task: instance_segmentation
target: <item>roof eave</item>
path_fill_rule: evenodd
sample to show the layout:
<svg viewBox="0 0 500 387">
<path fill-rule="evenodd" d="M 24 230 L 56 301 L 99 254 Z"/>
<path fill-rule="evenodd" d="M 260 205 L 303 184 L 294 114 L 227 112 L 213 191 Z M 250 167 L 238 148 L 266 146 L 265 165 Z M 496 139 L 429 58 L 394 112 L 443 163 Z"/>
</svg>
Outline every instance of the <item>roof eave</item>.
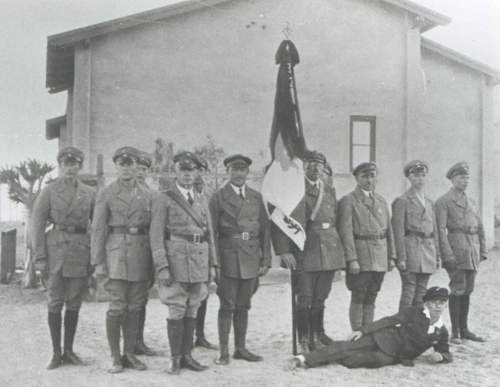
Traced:
<svg viewBox="0 0 500 387">
<path fill-rule="evenodd" d="M 422 47 L 445 57 L 464 66 L 483 74 L 487 75 L 489 78 L 489 84 L 494 85 L 500 84 L 500 71 L 473 59 L 457 51 L 451 49 L 422 36 L 421 41 L 421 45 Z"/>
<path fill-rule="evenodd" d="M 421 31 L 424 32 L 429 30 L 437 26 L 441 26 L 448 25 L 452 20 L 451 18 L 445 15 L 428 8 L 407 0 L 381 0 L 394 6 L 405 10 L 421 18 Z"/>
</svg>

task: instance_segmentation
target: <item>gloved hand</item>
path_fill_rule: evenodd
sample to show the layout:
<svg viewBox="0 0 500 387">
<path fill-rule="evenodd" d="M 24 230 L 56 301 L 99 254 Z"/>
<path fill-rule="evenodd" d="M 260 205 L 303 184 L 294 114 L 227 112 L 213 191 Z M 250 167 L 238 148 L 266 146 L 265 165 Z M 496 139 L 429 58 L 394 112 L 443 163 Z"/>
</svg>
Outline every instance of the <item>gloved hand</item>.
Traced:
<svg viewBox="0 0 500 387">
<path fill-rule="evenodd" d="M 358 262 L 359 261 L 350 261 L 348 266 L 348 270 L 349 274 L 356 275 L 360 273 L 360 266 Z"/>
<path fill-rule="evenodd" d="M 161 286 L 169 287 L 174 281 L 169 269 L 168 268 L 164 268 L 158 273 L 157 278 L 158 285 Z"/>
</svg>

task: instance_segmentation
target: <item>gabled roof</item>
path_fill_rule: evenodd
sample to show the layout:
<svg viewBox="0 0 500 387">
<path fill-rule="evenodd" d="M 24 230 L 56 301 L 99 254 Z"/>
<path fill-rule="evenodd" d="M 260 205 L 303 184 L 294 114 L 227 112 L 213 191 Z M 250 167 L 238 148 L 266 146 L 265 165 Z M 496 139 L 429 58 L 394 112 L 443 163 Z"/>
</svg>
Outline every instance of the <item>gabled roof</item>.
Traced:
<svg viewBox="0 0 500 387">
<path fill-rule="evenodd" d="M 500 72 L 497 70 L 473 59 L 463 54 L 437 43 L 425 37 L 421 37 L 421 47 L 430 51 L 438 54 L 446 58 L 469 68 L 478 72 L 486 75 L 490 77 L 490 84 L 500 84 Z"/>
<path fill-rule="evenodd" d="M 46 86 L 51 94 L 65 90 L 72 85 L 74 74 L 74 46 L 80 42 L 99 36 L 134 27 L 146 23 L 166 19 L 197 10 L 214 7 L 218 4 L 236 0 L 185 0 L 170 5 L 88 26 L 49 36 L 47 42 L 47 59 Z M 446 16 L 407 0 L 378 0 L 408 12 L 418 17 L 418 22 L 423 32 L 438 25 L 446 25 L 452 20 Z"/>
</svg>

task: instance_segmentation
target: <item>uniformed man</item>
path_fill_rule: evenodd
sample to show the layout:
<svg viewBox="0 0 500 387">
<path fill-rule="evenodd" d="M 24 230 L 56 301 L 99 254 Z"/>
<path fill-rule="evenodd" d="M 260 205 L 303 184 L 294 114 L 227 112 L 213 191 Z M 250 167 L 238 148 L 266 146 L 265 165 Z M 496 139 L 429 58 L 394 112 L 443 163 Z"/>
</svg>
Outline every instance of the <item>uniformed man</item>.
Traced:
<svg viewBox="0 0 500 387">
<path fill-rule="evenodd" d="M 422 304 L 422 299 L 426 291 L 429 279 L 439 266 L 438 235 L 433 203 L 424 193 L 425 180 L 428 172 L 428 165 L 423 161 L 415 160 L 408 163 L 404 168 L 404 173 L 410 182 L 411 186 L 405 194 L 395 200 L 392 205 L 392 226 L 394 235 L 397 259 L 397 266 L 401 275 L 402 289 L 399 307 L 399 311 L 410 306 L 418 306 Z"/>
<path fill-rule="evenodd" d="M 348 268 L 346 279 L 346 284 L 351 293 L 351 299 L 349 313 L 351 326 L 353 331 L 359 330 L 363 326 L 373 321 L 376 298 L 381 287 L 386 272 L 392 270 L 395 264 L 395 252 L 393 236 L 388 206 L 383 197 L 375 192 L 377 177 L 377 168 L 374 162 L 366 162 L 357 166 L 353 171 L 358 186 L 353 191 L 342 198 L 339 203 L 337 227 L 344 246 Z"/>
<path fill-rule="evenodd" d="M 215 275 L 216 256 L 213 252 L 213 236 L 210 230 L 210 219 L 208 205 L 205 198 L 194 191 L 193 185 L 199 166 L 196 156 L 190 152 L 180 152 L 174 156 L 176 179 L 174 186 L 170 188 L 154 206 L 151 233 L 151 243 L 157 275 L 160 301 L 168 306 L 167 328 L 171 355 L 171 364 L 168 371 L 171 374 L 179 374 L 181 368 L 187 368 L 196 371 L 202 371 L 208 368 L 192 358 L 193 337 L 199 305 L 207 296 L 207 284 Z"/>
<path fill-rule="evenodd" d="M 209 342 L 206 338 L 204 329 L 206 313 L 207 309 L 208 293 L 207 296 L 201 303 L 197 313 L 197 321 L 195 331 L 196 339 L 194 345 L 200 347 L 213 350 L 218 350 L 217 346 Z M 205 176 L 208 172 L 208 164 L 206 160 L 199 156 L 198 159 L 199 168 L 193 186 L 195 191 L 204 196 L 207 201 L 209 200 L 212 194 L 205 181 Z"/>
<path fill-rule="evenodd" d="M 459 162 L 450 168 L 446 175 L 452 184 L 452 189 L 436 201 L 436 214 L 438 226 L 441 257 L 443 264 L 449 275 L 451 295 L 449 305 L 449 310 L 452 329 L 452 343 L 460 344 L 462 339 L 481 342 L 486 341 L 468 329 L 468 319 L 470 296 L 474 289 L 475 277 L 481 261 L 487 259 L 487 251 L 483 226 L 476 203 L 465 194 L 468 186 L 470 175 L 469 165 L 465 162 Z"/>
<path fill-rule="evenodd" d="M 54 354 L 46 369 L 58 368 L 62 363 L 78 365 L 83 364 L 81 360 L 73 351 L 73 343 L 83 296 L 87 289 L 88 279 L 92 272 L 90 261 L 90 237 L 88 232 L 95 196 L 94 189 L 78 181 L 78 174 L 82 167 L 84 156 L 82 151 L 74 147 L 65 147 L 59 151 L 57 158 L 60 177 L 48 185 L 42 190 L 35 203 L 32 218 L 32 237 L 35 265 L 47 280 L 48 310 L 48 321 Z M 62 320 L 61 311 L 65 304 L 64 329 L 64 350 L 61 355 L 61 328 Z M 52 226 L 46 234 L 47 225 Z"/>
<path fill-rule="evenodd" d="M 220 300 L 220 306 L 218 314 L 218 322 L 220 357 L 216 360 L 216 364 L 225 365 L 229 364 L 229 353 L 228 342 L 232 321 L 234 325 L 234 337 L 235 345 L 234 358 L 252 362 L 261 361 L 262 357 L 251 352 L 246 347 L 246 337 L 248 322 L 248 312 L 251 306 L 251 299 L 256 287 L 257 278 L 266 274 L 271 266 L 270 235 L 270 224 L 263 203 L 261 194 L 246 185 L 246 181 L 252 160 L 244 155 L 236 154 L 223 159 L 229 175 L 229 182 L 216 192 L 210 200 L 210 210 L 212 215 L 216 245 L 219 259 L 219 270 L 217 294 Z"/>
<path fill-rule="evenodd" d="M 118 176 L 117 180 L 101 190 L 98 195 L 92 227 L 92 264 L 96 266 L 96 274 L 106 276 L 105 288 L 110 298 L 106 319 L 106 327 L 108 342 L 112 358 L 112 365 L 108 372 L 113 373 L 122 372 L 124 366 L 139 370 L 145 370 L 147 366 L 134 355 L 139 323 L 139 316 L 148 294 L 148 286 L 151 270 L 151 253 L 148 239 L 148 235 L 151 218 L 151 211 L 154 195 L 134 178 L 139 151 L 131 147 L 121 147 L 114 153 L 113 158 Z M 120 326 L 123 330 L 123 358 L 120 357 Z"/>
<path fill-rule="evenodd" d="M 146 345 L 144 341 L 144 329 L 146 317 L 146 309 L 148 298 L 146 296 L 145 302 L 139 313 L 139 320 L 136 345 L 134 353 L 138 355 L 154 356 L 157 354 L 153 350 Z M 151 189 L 146 182 L 152 163 L 152 158 L 149 153 L 140 151 L 138 155 L 136 169 L 136 179 L 138 183 L 143 185 L 147 189 L 152 191 L 153 195 L 157 193 Z M 149 288 L 153 287 L 155 278 L 153 269 L 151 273 L 149 280 Z M 152 256 L 151 259 L 151 267 L 153 268 L 152 261 Z"/>
<path fill-rule="evenodd" d="M 406 308 L 394 315 L 367 324 L 359 330 L 352 333 L 348 341 L 336 341 L 327 347 L 310 353 L 297 356 L 290 360 L 289 367 L 293 369 L 300 367 L 316 367 L 331 363 L 338 363 L 349 368 L 377 368 L 390 365 L 399 364 L 406 366 L 414 366 L 414 359 L 431 347 L 435 350 L 432 358 L 435 363 L 449 363 L 453 361 L 448 342 L 449 335 L 441 317 L 448 301 L 448 290 L 444 288 L 432 287 L 423 296 L 424 305 Z"/>
<path fill-rule="evenodd" d="M 328 345 L 332 340 L 325 334 L 324 323 L 324 312 L 325 302 L 330 292 L 335 271 L 345 268 L 344 250 L 336 228 L 336 199 L 335 192 L 332 187 L 324 184 L 321 178 L 326 158 L 321 152 L 311 151 L 305 155 L 304 162 L 305 177 L 306 239 L 303 251 L 299 251 L 287 236 L 277 228 L 273 226 L 273 243 L 275 251 L 280 257 L 285 266 L 291 268 L 295 271 L 297 286 L 295 290 L 297 294 L 297 304 L 296 317 L 298 338 L 301 352 L 305 353 L 312 349 Z"/>
</svg>

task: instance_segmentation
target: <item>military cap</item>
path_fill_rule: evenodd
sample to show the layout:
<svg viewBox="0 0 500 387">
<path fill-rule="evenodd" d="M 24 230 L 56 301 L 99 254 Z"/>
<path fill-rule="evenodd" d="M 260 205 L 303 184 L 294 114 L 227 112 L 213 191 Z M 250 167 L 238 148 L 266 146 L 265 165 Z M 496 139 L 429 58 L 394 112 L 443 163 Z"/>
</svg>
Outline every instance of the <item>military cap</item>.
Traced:
<svg viewBox="0 0 500 387">
<path fill-rule="evenodd" d="M 58 163 L 61 159 L 72 159 L 77 161 L 78 162 L 82 163 L 84 159 L 84 155 L 82 151 L 79 149 L 75 147 L 69 146 L 63 148 L 58 152 L 57 159 Z"/>
<path fill-rule="evenodd" d="M 419 160 L 413 160 L 406 164 L 403 171 L 405 176 L 408 177 L 410 174 L 418 172 L 423 172 L 428 173 L 428 166 L 426 162 Z"/>
<path fill-rule="evenodd" d="M 329 163 L 327 161 L 324 166 L 324 170 L 327 175 L 329 176 L 333 176 L 333 171 Z"/>
<path fill-rule="evenodd" d="M 446 176 L 449 180 L 458 175 L 469 175 L 470 173 L 470 168 L 467 162 L 463 161 L 452 166 L 448 171 L 446 175 Z"/>
<path fill-rule="evenodd" d="M 235 154 L 224 158 L 223 163 L 225 167 L 232 166 L 243 166 L 247 167 L 251 165 L 252 164 L 252 160 L 248 157 L 241 154 Z"/>
<path fill-rule="evenodd" d="M 423 297 L 424 302 L 436 300 L 444 300 L 444 301 L 448 300 L 449 296 L 449 294 L 448 289 L 440 287 L 435 286 L 428 289 Z"/>
<path fill-rule="evenodd" d="M 139 150 L 133 147 L 127 146 L 123 146 L 125 147 L 118 148 L 115 152 L 112 158 L 113 162 L 116 162 L 116 159 L 119 158 L 130 159 L 136 161 L 138 160 L 138 155 L 139 157 L 140 152 Z"/>
<path fill-rule="evenodd" d="M 359 174 L 368 172 L 377 171 L 377 168 L 376 163 L 372 162 L 364 162 L 355 167 L 352 173 L 355 176 L 359 175 Z"/>
<path fill-rule="evenodd" d="M 140 164 L 150 168 L 152 164 L 152 158 L 149 153 L 140 151 L 142 152 L 139 152 L 137 160 L 138 164 Z"/>
<path fill-rule="evenodd" d="M 193 153 L 188 151 L 180 151 L 174 156 L 173 160 L 175 164 L 179 164 L 179 166 L 183 169 L 192 170 L 200 168 L 200 165 L 198 157 Z"/>
<path fill-rule="evenodd" d="M 325 165 L 327 161 L 325 155 L 320 152 L 316 151 L 306 151 L 303 158 L 305 162 L 316 162 Z"/>
</svg>

